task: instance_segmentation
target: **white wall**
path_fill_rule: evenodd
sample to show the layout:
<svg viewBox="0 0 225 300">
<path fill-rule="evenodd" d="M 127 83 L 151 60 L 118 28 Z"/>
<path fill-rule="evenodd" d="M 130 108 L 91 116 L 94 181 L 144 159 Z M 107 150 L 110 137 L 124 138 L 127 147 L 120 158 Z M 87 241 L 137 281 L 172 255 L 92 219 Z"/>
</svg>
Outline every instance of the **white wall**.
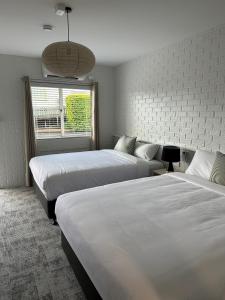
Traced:
<svg viewBox="0 0 225 300">
<path fill-rule="evenodd" d="M 56 138 L 42 139 L 38 139 L 36 143 L 36 155 L 42 155 L 62 153 L 71 152 L 87 151 L 91 149 L 91 141 L 90 137 L 67 137 L 65 138 Z"/>
<path fill-rule="evenodd" d="M 24 86 L 21 78 L 26 75 L 32 78 L 41 78 L 42 76 L 40 59 L 36 58 L 30 58 L 2 55 L 0 55 L 0 188 L 7 187 L 19 186 L 24 184 L 24 140 L 23 136 L 24 128 L 23 108 L 24 100 Z M 100 121 L 101 130 L 100 131 L 100 137 L 101 147 L 110 147 L 112 142 L 113 122 L 114 112 L 113 107 L 114 95 L 113 68 L 102 66 L 96 66 L 93 75 L 95 80 L 99 82 L 99 99 Z M 58 140 L 53 140 L 39 143 L 39 151 L 57 151 L 70 151 L 86 147 L 89 141 L 76 138 L 62 141 Z"/>
<path fill-rule="evenodd" d="M 41 68 L 40 61 L 37 59 L 0 55 L 0 187 L 5 187 L 23 185 L 24 181 L 24 141 L 23 134 L 24 130 L 23 107 L 24 92 L 22 78 L 24 75 L 28 75 L 32 77 L 41 77 Z"/>
<path fill-rule="evenodd" d="M 225 151 L 225 26 L 220 26 L 204 33 L 158 51 L 129 62 L 120 66 L 116 70 L 116 111 L 117 121 L 116 134 L 125 134 L 136 136 L 141 139 L 166 144 L 174 144 L 193 149 L 199 148 Z"/>
</svg>

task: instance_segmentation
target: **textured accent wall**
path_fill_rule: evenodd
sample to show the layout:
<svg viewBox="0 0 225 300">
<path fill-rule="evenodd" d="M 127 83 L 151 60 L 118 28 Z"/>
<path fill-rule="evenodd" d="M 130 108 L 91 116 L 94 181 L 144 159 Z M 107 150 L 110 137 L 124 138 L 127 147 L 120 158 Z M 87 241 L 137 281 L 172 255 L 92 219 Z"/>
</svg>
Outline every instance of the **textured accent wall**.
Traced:
<svg viewBox="0 0 225 300">
<path fill-rule="evenodd" d="M 125 134 L 136 136 L 141 139 L 164 144 L 174 144 L 193 149 L 200 148 L 214 151 L 218 150 L 225 151 L 225 26 L 221 26 L 150 54 L 121 65 L 116 70 L 116 113 L 117 117 L 116 134 Z"/>
</svg>

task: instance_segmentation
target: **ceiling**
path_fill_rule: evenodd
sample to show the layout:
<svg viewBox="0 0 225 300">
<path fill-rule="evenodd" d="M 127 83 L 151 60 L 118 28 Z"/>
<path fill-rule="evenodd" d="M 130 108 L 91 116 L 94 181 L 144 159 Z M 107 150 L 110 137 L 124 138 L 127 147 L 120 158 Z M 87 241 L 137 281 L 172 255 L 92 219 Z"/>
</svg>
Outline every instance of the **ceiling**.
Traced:
<svg viewBox="0 0 225 300">
<path fill-rule="evenodd" d="M 73 8 L 73 12 L 70 14 L 71 32 L 71 40 L 88 46 L 96 55 L 97 63 L 108 65 L 116 65 L 129 60 L 146 53 L 183 39 L 196 33 L 201 32 L 214 26 L 225 23 L 225 0 L 219 0 L 100 0 L 72 0 L 64 2 Z M 43 50 L 49 43 L 66 39 L 66 18 L 55 15 L 54 8 L 57 3 L 63 1 L 49 0 L 0 0 L 0 53 L 27 56 L 40 57 Z M 54 26 L 54 31 L 50 32 L 46 32 L 42 30 L 42 24 L 50 24 Z"/>
</svg>

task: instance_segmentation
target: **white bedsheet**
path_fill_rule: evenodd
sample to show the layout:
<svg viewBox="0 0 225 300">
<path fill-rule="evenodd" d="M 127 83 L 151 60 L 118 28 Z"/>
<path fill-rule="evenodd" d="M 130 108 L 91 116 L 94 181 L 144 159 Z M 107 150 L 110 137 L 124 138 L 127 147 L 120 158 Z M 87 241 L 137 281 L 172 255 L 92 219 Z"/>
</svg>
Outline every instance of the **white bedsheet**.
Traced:
<svg viewBox="0 0 225 300">
<path fill-rule="evenodd" d="M 221 300 L 225 298 L 225 188 L 197 177 L 179 173 L 129 181 L 63 195 L 58 198 L 56 205 L 56 212 L 58 223 L 74 251 L 83 265 L 97 289 L 104 300 L 113 299 L 128 299 L 203 300 Z"/>
<path fill-rule="evenodd" d="M 151 175 L 151 170 L 162 168 L 161 162 L 157 161 L 153 161 L 149 162 L 124 153 L 113 150 L 101 150 L 99 151 L 92 151 L 69 153 L 51 155 L 39 156 L 31 159 L 30 166 L 34 179 L 45 196 L 48 200 L 52 200 L 65 193 L 107 184 L 136 178 L 145 177 Z"/>
</svg>

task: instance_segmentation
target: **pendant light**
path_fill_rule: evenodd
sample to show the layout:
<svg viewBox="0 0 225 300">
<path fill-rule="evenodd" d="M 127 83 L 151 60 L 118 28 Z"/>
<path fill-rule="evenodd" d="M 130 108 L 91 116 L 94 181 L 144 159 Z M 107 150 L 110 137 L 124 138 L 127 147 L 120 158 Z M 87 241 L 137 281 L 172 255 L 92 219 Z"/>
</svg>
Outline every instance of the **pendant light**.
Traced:
<svg viewBox="0 0 225 300">
<path fill-rule="evenodd" d="M 87 74 L 92 70 L 95 64 L 95 57 L 90 49 L 80 44 L 76 43 L 70 41 L 69 13 L 73 10 L 69 7 L 66 7 L 65 10 L 67 18 L 68 40 L 66 41 L 52 43 L 45 48 L 42 54 L 42 61 L 44 65 L 47 70 L 55 75 L 62 77 L 73 77 L 78 78 Z"/>
</svg>

